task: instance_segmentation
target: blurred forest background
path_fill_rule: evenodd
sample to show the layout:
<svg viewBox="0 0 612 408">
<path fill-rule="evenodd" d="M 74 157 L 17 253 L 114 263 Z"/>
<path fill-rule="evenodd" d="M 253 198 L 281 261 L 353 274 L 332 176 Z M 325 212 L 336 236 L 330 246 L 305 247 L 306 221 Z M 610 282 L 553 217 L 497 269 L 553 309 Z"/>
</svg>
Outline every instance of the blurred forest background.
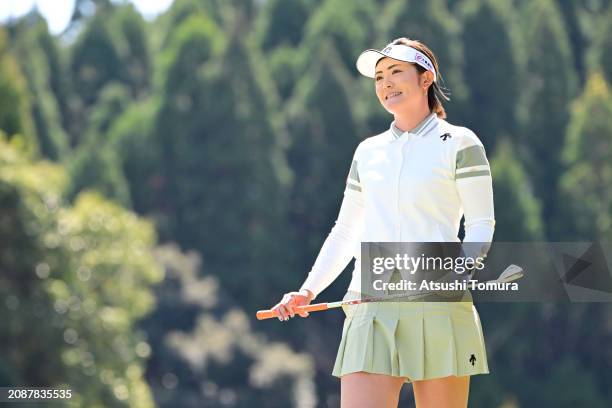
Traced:
<svg viewBox="0 0 612 408">
<path fill-rule="evenodd" d="M 44 19 L 35 12 L 0 26 L 0 345 L 0 386 L 69 386 L 76 395 L 70 406 L 105 407 L 338 407 L 340 382 L 330 374 L 340 336 L 343 313 L 334 311 L 284 323 L 254 320 L 254 311 L 274 305 L 283 293 L 300 287 L 337 215 L 352 155 L 360 140 L 387 129 L 392 118 L 378 105 L 371 81 L 359 76 L 353 64 L 360 52 L 404 35 L 425 41 L 437 54 L 452 101 L 446 105 L 450 122 L 472 128 L 485 144 L 493 169 L 496 216 L 495 241 L 612 241 L 612 2 L 608 0 L 428 0 L 179 0 L 153 21 L 145 21 L 132 5 L 104 0 L 78 0 L 70 25 L 62 35 L 52 36 Z M 607 304 L 497 304 L 480 304 L 492 375 L 473 377 L 470 401 L 472 407 L 612 407 L 612 307 Z M 318 299 L 341 299 L 350 278 L 347 272 Z M 404 387 L 402 401 L 411 400 L 410 387 Z"/>
</svg>

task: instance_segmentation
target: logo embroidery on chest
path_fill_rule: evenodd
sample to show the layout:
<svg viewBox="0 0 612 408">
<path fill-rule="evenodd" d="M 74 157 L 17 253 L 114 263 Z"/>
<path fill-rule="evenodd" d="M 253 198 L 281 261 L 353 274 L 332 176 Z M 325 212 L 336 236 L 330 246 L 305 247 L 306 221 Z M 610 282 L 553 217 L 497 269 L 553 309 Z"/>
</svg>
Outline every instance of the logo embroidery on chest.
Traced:
<svg viewBox="0 0 612 408">
<path fill-rule="evenodd" d="M 445 141 L 450 138 L 452 137 L 450 133 L 446 133 L 440 136 L 440 138 L 444 141 Z"/>
</svg>

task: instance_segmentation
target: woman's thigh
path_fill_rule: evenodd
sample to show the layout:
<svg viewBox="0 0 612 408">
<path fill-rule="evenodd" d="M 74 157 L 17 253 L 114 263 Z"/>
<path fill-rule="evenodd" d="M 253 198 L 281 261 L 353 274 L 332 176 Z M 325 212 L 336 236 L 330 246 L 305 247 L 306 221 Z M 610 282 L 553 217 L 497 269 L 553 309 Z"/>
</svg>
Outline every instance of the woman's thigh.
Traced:
<svg viewBox="0 0 612 408">
<path fill-rule="evenodd" d="M 417 408 L 466 408 L 468 401 L 470 376 L 450 376 L 443 378 L 413 382 L 414 395 Z"/>
<path fill-rule="evenodd" d="M 406 379 L 402 377 L 395 377 L 387 375 L 358 372 L 345 375 L 341 377 L 341 408 L 396 408 L 398 404 L 400 391 Z"/>
</svg>

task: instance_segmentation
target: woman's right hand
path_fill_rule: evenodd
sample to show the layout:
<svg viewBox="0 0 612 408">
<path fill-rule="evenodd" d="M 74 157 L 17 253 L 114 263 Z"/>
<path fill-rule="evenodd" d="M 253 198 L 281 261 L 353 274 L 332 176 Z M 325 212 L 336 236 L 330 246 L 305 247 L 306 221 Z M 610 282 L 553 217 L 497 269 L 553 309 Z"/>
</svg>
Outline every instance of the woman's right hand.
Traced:
<svg viewBox="0 0 612 408">
<path fill-rule="evenodd" d="M 276 312 L 277 316 L 280 321 L 285 321 L 292 317 L 294 317 L 296 313 L 295 307 L 308 305 L 314 297 L 313 293 L 306 289 L 303 289 L 298 292 L 290 292 L 285 294 L 279 303 L 275 305 L 272 309 Z M 306 317 L 310 314 L 307 312 L 297 313 L 302 317 Z"/>
</svg>

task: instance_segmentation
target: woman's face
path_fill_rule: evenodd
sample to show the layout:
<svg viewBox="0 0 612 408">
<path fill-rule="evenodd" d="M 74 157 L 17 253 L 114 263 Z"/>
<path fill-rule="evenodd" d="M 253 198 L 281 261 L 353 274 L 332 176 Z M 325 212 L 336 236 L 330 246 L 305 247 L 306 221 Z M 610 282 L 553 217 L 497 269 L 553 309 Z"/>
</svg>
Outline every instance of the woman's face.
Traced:
<svg viewBox="0 0 612 408">
<path fill-rule="evenodd" d="M 428 71 L 421 75 L 417 69 L 413 64 L 385 57 L 378 62 L 375 72 L 375 86 L 376 94 L 380 102 L 387 111 L 393 114 L 397 114 L 406 111 L 413 110 L 421 104 L 427 104 L 427 88 L 432 83 L 433 75 Z"/>
</svg>

